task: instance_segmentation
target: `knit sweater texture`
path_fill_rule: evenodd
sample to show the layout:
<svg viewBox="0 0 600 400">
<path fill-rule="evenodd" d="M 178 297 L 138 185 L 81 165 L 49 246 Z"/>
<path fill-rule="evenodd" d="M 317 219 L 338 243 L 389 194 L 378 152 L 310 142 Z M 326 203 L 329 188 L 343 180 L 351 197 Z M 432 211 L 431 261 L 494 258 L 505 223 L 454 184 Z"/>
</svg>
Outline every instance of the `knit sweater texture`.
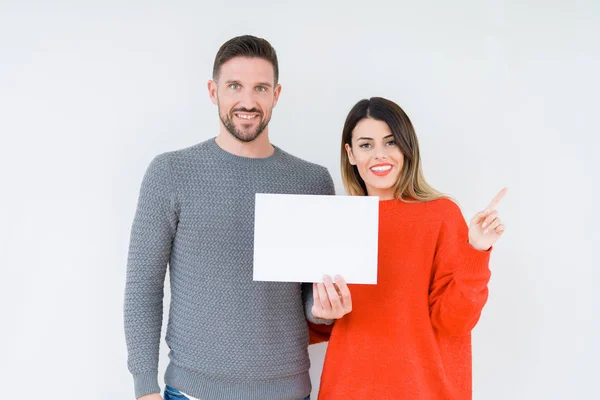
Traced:
<svg viewBox="0 0 600 400">
<path fill-rule="evenodd" d="M 472 398 L 472 374 L 471 331 L 479 320 L 482 309 L 488 298 L 488 283 L 491 274 L 488 266 L 490 251 L 476 251 L 468 242 L 468 229 L 459 207 L 449 199 L 440 199 L 429 202 L 407 203 L 398 200 L 380 201 L 379 228 L 378 285 L 349 285 L 353 303 L 353 311 L 335 322 L 332 329 L 321 379 L 319 400 L 355 399 L 466 400 Z"/>
<path fill-rule="evenodd" d="M 223 150 L 212 139 L 189 148 L 159 155 L 151 163 L 144 176 L 131 232 L 125 288 L 124 317 L 129 369 L 133 376 L 136 397 L 160 391 L 157 378 L 165 277 L 169 268 L 171 296 L 166 337 L 170 360 L 165 376 L 166 384 L 195 397 L 214 400 L 259 399 L 300 399 L 310 394 L 307 317 L 302 291 L 311 287 L 297 283 L 265 282 L 253 281 L 253 242 L 255 193 L 264 193 L 334 195 L 333 181 L 326 168 L 297 158 L 275 146 L 274 154 L 266 158 L 249 158 L 236 156 Z M 281 267 L 285 269 L 285 260 L 281 260 Z"/>
</svg>

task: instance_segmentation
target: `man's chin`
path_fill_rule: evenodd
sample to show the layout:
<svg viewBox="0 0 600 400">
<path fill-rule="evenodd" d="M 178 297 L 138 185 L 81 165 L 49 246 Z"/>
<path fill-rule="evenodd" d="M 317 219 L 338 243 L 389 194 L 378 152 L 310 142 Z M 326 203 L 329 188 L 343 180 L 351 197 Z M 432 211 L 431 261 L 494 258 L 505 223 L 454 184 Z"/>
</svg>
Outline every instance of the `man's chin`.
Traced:
<svg viewBox="0 0 600 400">
<path fill-rule="evenodd" d="M 236 133 L 234 136 L 239 140 L 245 142 L 250 142 L 255 140 L 255 139 L 261 134 L 256 132 L 256 130 L 251 131 L 247 131 L 236 129 Z"/>
</svg>

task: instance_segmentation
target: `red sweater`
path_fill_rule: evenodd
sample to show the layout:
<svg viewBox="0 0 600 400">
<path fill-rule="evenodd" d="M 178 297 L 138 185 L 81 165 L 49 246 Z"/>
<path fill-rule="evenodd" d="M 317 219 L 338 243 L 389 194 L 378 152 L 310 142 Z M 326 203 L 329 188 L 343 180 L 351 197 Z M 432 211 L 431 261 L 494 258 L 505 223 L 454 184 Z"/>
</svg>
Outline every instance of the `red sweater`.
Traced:
<svg viewBox="0 0 600 400">
<path fill-rule="evenodd" d="M 458 206 L 447 198 L 429 202 L 409 203 L 393 200 L 380 202 L 378 270 L 378 285 L 350 285 L 354 310 L 333 324 L 321 379 L 319 399 L 374 399 L 378 400 L 397 399 L 472 399 L 471 370 L 471 331 L 476 324 L 488 296 L 487 286 L 490 276 L 488 265 L 490 251 L 485 252 L 477 251 L 469 245 L 467 225 Z"/>
</svg>

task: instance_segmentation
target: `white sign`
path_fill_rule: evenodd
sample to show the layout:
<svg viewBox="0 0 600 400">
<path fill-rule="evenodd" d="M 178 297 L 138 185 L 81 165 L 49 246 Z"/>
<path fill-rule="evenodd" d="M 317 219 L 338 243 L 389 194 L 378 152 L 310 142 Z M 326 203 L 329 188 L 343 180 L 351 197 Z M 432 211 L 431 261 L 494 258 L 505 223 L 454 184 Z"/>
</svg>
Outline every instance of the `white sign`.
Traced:
<svg viewBox="0 0 600 400">
<path fill-rule="evenodd" d="M 322 282 L 324 274 L 331 276 L 340 275 L 349 283 L 377 284 L 377 261 L 379 198 L 372 196 L 282 195 L 284 194 L 256 194 L 255 211 L 254 256 L 254 281 Z"/>
</svg>

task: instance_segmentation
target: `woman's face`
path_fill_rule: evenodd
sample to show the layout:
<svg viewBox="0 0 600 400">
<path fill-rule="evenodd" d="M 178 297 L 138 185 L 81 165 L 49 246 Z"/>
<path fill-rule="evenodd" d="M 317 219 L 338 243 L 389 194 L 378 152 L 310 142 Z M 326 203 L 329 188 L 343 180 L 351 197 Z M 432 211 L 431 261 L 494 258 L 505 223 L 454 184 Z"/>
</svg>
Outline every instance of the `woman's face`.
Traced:
<svg viewBox="0 0 600 400">
<path fill-rule="evenodd" d="M 368 196 L 379 196 L 381 200 L 394 199 L 394 191 L 402 169 L 404 157 L 394 138 L 388 125 L 383 121 L 370 118 L 364 118 L 358 122 L 353 131 L 351 145 L 346 144 L 346 150 L 351 164 L 356 165 L 359 173 L 366 185 Z"/>
</svg>

